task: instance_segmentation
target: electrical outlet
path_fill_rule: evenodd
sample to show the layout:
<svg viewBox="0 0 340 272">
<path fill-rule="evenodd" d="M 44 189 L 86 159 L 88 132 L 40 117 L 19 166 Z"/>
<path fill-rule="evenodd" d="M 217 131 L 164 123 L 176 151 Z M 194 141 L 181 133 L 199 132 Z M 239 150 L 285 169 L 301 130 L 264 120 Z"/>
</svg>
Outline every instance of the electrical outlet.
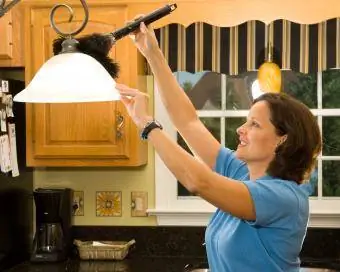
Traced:
<svg viewBox="0 0 340 272">
<path fill-rule="evenodd" d="M 73 194 L 73 204 L 72 208 L 73 216 L 84 216 L 84 191 L 74 191 Z"/>
<path fill-rule="evenodd" d="M 131 192 L 131 216 L 134 217 L 142 217 L 147 216 L 147 212 L 146 212 L 148 205 L 148 197 L 147 192 Z"/>
</svg>

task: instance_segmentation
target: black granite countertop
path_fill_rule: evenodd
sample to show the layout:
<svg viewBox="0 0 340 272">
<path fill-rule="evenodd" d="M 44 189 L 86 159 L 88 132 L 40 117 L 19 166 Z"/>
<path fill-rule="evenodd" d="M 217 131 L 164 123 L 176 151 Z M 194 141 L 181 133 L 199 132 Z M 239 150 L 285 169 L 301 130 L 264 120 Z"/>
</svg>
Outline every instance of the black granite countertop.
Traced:
<svg viewBox="0 0 340 272">
<path fill-rule="evenodd" d="M 187 271 L 184 267 L 194 268 L 206 266 L 206 260 L 203 258 L 192 258 L 170 257 L 144 257 L 142 258 L 128 258 L 122 261 L 92 261 L 70 260 L 65 262 L 46 264 L 34 264 L 29 262 L 23 263 L 10 269 L 6 272 L 66 272 L 64 271 L 73 272 L 113 272 L 182 272 Z"/>
<path fill-rule="evenodd" d="M 143 227 L 135 226 L 131 227 L 121 226 L 73 226 L 73 238 L 88 241 L 127 241 L 134 239 L 138 242 L 130 248 L 129 253 L 126 259 L 122 261 L 80 261 L 77 254 L 73 255 L 73 258 L 65 262 L 49 264 L 35 264 L 28 262 L 22 263 L 7 271 L 12 272 L 59 272 L 63 271 L 74 272 L 163 272 L 184 272 L 186 264 L 191 269 L 201 267 L 207 267 L 205 247 L 203 245 L 205 228 L 199 227 Z M 314 267 L 330 269 L 333 271 L 340 271 L 340 229 L 309 229 L 300 256 L 303 267 Z"/>
<path fill-rule="evenodd" d="M 170 257 L 145 257 L 139 258 L 128 258 L 122 261 L 92 261 L 70 260 L 65 262 L 46 264 L 36 264 L 28 262 L 18 265 L 6 271 L 9 272 L 60 272 L 64 271 L 73 272 L 142 272 L 186 272 L 196 268 L 207 268 L 207 263 L 205 258 Z M 340 271 L 340 262 L 332 260 L 324 260 L 306 259 L 302 261 L 302 267 L 314 267 L 332 269 L 335 271 Z"/>
</svg>

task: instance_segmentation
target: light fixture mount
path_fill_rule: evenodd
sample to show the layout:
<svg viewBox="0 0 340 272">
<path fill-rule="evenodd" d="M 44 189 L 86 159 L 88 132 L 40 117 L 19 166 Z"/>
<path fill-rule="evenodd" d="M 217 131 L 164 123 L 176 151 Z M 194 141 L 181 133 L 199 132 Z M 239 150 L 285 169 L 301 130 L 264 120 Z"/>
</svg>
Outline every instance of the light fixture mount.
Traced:
<svg viewBox="0 0 340 272">
<path fill-rule="evenodd" d="M 62 51 L 59 53 L 75 53 L 80 51 L 77 48 L 77 47 L 79 43 L 76 39 L 72 38 L 67 38 L 69 39 L 64 40 L 62 44 Z"/>
</svg>

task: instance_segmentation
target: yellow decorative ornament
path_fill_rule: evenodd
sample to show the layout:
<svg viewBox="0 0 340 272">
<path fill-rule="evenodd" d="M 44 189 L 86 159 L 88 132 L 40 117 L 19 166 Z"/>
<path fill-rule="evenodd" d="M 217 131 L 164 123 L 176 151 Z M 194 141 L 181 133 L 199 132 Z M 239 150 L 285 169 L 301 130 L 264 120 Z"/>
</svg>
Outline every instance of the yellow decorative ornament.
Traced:
<svg viewBox="0 0 340 272">
<path fill-rule="evenodd" d="M 258 74 L 258 78 L 260 90 L 263 92 L 279 93 L 281 90 L 281 72 L 280 68 L 277 64 L 272 61 L 272 55 L 270 51 L 268 54 L 268 60 L 267 60 L 259 67 Z"/>
</svg>

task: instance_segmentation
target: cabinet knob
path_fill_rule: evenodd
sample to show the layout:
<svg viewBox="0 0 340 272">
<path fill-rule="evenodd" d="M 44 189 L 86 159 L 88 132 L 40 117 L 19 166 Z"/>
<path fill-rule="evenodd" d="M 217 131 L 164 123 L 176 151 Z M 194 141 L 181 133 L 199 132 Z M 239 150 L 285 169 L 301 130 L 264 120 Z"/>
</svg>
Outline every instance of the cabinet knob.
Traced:
<svg viewBox="0 0 340 272">
<path fill-rule="evenodd" d="M 117 112 L 116 117 L 116 137 L 117 139 L 121 139 L 123 136 L 123 131 L 124 123 L 125 119 L 124 121 L 124 116 L 119 112 Z"/>
</svg>

